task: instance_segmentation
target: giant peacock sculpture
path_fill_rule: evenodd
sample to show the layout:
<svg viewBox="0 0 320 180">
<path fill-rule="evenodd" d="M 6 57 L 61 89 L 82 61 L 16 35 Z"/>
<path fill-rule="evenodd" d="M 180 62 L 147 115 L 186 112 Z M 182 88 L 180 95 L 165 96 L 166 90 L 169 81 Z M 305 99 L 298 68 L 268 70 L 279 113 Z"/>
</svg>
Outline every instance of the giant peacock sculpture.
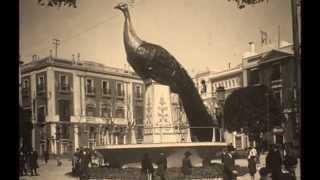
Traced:
<svg viewBox="0 0 320 180">
<path fill-rule="evenodd" d="M 212 128 L 208 127 L 213 125 L 213 121 L 201 99 L 201 98 L 192 80 L 186 71 L 176 59 L 165 49 L 158 45 L 149 43 L 140 39 L 136 33 L 133 27 L 127 3 L 121 3 L 114 7 L 114 8 L 122 11 L 125 17 L 123 37 L 124 35 L 124 44 L 128 62 L 139 76 L 145 81 L 151 79 L 159 83 L 169 86 L 172 92 L 177 93 L 182 102 L 189 124 L 192 128 L 191 131 L 192 141 L 212 141 Z"/>
</svg>

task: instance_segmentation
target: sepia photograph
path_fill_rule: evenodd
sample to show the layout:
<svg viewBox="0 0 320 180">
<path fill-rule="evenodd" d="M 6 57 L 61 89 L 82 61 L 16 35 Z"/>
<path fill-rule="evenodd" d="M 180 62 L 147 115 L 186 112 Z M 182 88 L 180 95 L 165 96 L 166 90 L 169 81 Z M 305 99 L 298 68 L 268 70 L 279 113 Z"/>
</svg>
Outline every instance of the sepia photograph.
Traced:
<svg viewBox="0 0 320 180">
<path fill-rule="evenodd" d="M 301 14 L 302 0 L 19 0 L 19 175 L 19 180 L 230 180 L 303 180 L 301 172 Z"/>
</svg>

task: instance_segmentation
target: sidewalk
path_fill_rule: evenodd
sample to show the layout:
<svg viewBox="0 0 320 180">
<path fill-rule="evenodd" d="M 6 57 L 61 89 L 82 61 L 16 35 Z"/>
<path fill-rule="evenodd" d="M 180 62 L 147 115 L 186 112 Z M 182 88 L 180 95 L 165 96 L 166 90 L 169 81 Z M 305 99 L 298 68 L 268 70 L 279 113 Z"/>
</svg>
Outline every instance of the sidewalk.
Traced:
<svg viewBox="0 0 320 180">
<path fill-rule="evenodd" d="M 65 175 L 71 171 L 72 163 L 70 160 L 66 159 L 61 159 L 62 163 L 62 166 L 57 167 L 57 161 L 54 159 L 50 159 L 46 165 L 43 160 L 39 160 L 38 162 L 39 164 L 39 168 L 38 170 L 39 176 L 26 176 L 20 177 L 20 180 L 74 180 L 79 178 L 68 176 L 70 175 Z"/>
</svg>

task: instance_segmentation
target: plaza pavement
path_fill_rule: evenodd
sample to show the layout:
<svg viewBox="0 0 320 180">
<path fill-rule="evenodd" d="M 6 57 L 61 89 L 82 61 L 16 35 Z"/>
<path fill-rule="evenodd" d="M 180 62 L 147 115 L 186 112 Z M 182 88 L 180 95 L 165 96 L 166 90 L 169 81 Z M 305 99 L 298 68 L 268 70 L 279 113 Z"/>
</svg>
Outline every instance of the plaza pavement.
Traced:
<svg viewBox="0 0 320 180">
<path fill-rule="evenodd" d="M 43 160 L 39 160 L 39 164 L 40 168 L 38 170 L 40 176 L 26 176 L 20 177 L 20 180 L 73 180 L 78 179 L 67 174 L 70 173 L 72 164 L 70 160 L 71 159 L 62 159 L 62 166 L 57 167 L 57 163 L 56 160 L 51 159 L 48 163 L 49 164 L 45 164 Z M 236 159 L 235 163 L 240 166 L 247 166 L 248 164 L 247 160 L 245 159 Z M 265 156 L 267 155 L 261 155 L 260 160 L 260 164 L 258 164 L 257 169 L 261 167 L 265 167 Z M 250 180 L 250 178 L 249 174 L 245 174 L 247 175 L 237 177 L 237 180 Z M 300 180 L 301 178 L 300 172 L 300 168 L 296 169 L 297 180 Z M 259 173 L 257 171 L 255 179 L 258 180 L 260 179 Z M 298 167 L 300 167 L 300 160 L 298 160 Z"/>
</svg>

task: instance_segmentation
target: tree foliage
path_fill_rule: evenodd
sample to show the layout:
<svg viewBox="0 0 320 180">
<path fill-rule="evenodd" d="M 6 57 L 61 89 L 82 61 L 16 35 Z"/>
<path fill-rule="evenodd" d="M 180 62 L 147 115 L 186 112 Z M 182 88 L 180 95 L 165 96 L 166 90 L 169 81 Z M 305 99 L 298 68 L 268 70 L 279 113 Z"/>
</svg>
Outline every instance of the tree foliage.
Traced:
<svg viewBox="0 0 320 180">
<path fill-rule="evenodd" d="M 57 7 L 65 6 L 70 7 L 77 8 L 77 0 L 38 0 L 38 4 L 42 6 Z"/>
<path fill-rule="evenodd" d="M 252 136 L 256 137 L 259 136 L 260 132 L 266 132 L 270 130 L 276 126 L 280 126 L 283 121 L 285 117 L 281 112 L 280 104 L 273 95 L 272 91 L 265 86 L 252 86 L 238 89 L 228 96 L 225 102 L 224 111 L 225 128 L 230 131 L 239 131 L 242 129 L 252 137 Z"/>
<path fill-rule="evenodd" d="M 239 9 L 241 9 L 245 8 L 246 5 L 253 5 L 264 2 L 268 2 L 270 0 L 228 0 L 229 2 L 232 1 L 232 2 L 236 2 Z"/>
</svg>

